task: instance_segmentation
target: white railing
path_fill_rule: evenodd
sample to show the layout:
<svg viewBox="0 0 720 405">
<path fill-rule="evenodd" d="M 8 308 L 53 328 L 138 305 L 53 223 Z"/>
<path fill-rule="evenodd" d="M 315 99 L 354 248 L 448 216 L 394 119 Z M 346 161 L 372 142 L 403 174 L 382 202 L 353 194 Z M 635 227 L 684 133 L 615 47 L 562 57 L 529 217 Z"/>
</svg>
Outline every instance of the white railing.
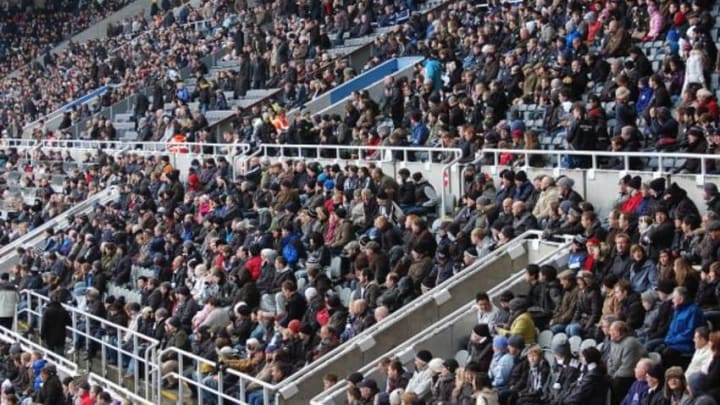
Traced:
<svg viewBox="0 0 720 405">
<path fill-rule="evenodd" d="M 155 402 L 160 400 L 158 388 L 160 384 L 160 366 L 158 360 L 159 341 L 127 328 L 81 310 L 71 305 L 62 304 L 71 317 L 72 323 L 67 329 L 75 346 L 82 339 L 85 350 L 89 350 L 91 345 L 96 345 L 96 349 L 100 354 L 100 369 L 103 374 L 97 374 L 96 379 L 112 384 L 113 388 L 126 387 L 128 383 L 123 372 L 125 362 L 134 367 L 130 381 L 131 391 L 134 397 L 145 402 Z M 20 292 L 21 298 L 16 316 L 18 320 L 24 319 L 29 327 L 37 326 L 41 323 L 49 298 L 32 290 L 24 290 Z M 111 357 L 117 363 L 116 379 L 106 377 Z M 123 343 L 129 335 L 132 343 L 132 349 L 123 349 Z M 88 369 L 92 370 L 91 364 L 92 358 L 87 358 Z M 144 371 L 142 378 L 137 371 Z M 101 336 L 98 332 L 101 328 L 104 332 Z M 91 323 L 95 323 L 95 327 L 91 329 Z M 73 355 L 78 356 L 77 350 Z"/>
<path fill-rule="evenodd" d="M 447 201 L 452 191 L 451 173 L 462 158 L 462 150 L 458 148 L 415 147 L 371 146 L 359 145 L 316 145 L 300 144 L 296 145 L 286 144 L 263 144 L 258 147 L 262 150 L 260 155 L 272 157 L 278 159 L 291 159 L 300 158 L 332 160 L 338 162 L 354 163 L 359 166 L 363 166 L 372 163 L 376 164 L 380 163 L 399 164 L 401 168 L 409 162 L 425 163 L 429 171 L 431 164 L 440 164 L 444 183 L 438 193 L 440 197 L 441 218 L 447 214 Z M 395 154 L 402 154 L 402 158 L 396 159 Z M 341 156 L 350 154 L 351 158 L 346 159 Z"/>
<path fill-rule="evenodd" d="M 377 359 L 369 362 L 359 370 L 364 376 L 369 377 L 371 373 L 377 369 L 376 366 L 381 359 L 387 357 L 391 358 L 396 356 L 400 353 L 413 350 L 420 343 L 425 341 L 430 337 L 447 330 L 450 327 L 461 317 L 472 311 L 476 310 L 474 300 L 469 302 L 434 324 L 427 327 L 425 331 L 416 335 L 402 344 L 396 347 Z M 321 393 L 310 400 L 310 405 L 328 405 L 338 403 L 337 400 L 341 399 L 347 388 L 347 384 L 342 381 Z M 497 299 L 501 293 L 520 283 L 524 280 L 525 268 L 511 275 L 502 282 L 487 291 L 491 299 Z M 572 240 L 573 235 L 564 235 L 565 243 L 562 245 L 566 251 L 556 251 L 548 255 L 537 262 L 539 264 L 554 264 L 559 260 L 567 260 L 567 248 Z M 462 335 L 466 335 L 465 330 Z"/>
<path fill-rule="evenodd" d="M 19 247 L 25 247 L 32 246 L 32 242 L 41 237 L 46 230 L 58 226 L 70 215 L 76 215 L 81 212 L 90 209 L 95 202 L 103 203 L 109 201 L 117 195 L 116 187 L 109 187 L 91 196 L 83 202 L 71 207 L 67 210 L 54 218 L 33 229 L 23 236 L 0 248 L 0 268 L 5 269 L 2 271 L 9 271 L 8 262 L 16 257 L 16 249 Z"/>
<path fill-rule="evenodd" d="M 45 347 L 34 342 L 18 333 L 4 327 L 5 326 L 0 326 L 0 340 L 1 340 L 9 344 L 20 344 L 24 351 L 38 351 L 43 354 L 43 358 L 49 361 L 57 367 L 58 371 L 74 376 L 78 374 L 78 365 L 62 356 Z"/>
<path fill-rule="evenodd" d="M 130 153 L 140 153 L 147 152 L 173 154 L 204 154 L 225 155 L 229 149 L 239 148 L 241 153 L 247 153 L 251 147 L 247 144 L 208 143 L 200 142 L 168 142 L 134 141 L 115 140 L 111 141 L 62 139 L 51 140 L 17 139 L 0 139 L 0 147 L 10 147 L 30 149 L 37 148 L 59 148 L 64 150 L 75 149 L 91 150 L 96 151 L 101 150 L 107 153 L 126 151 Z M 173 147 L 178 151 L 173 153 Z M 209 147 L 210 151 L 206 152 Z"/>
<path fill-rule="evenodd" d="M 186 399 L 184 383 L 195 389 L 197 404 L 205 403 L 203 395 L 210 395 L 218 399 L 220 404 L 227 403 L 245 405 L 246 401 L 247 388 L 249 384 L 255 384 L 262 388 L 263 394 L 263 405 L 277 404 L 277 393 L 274 385 L 235 370 L 226 365 L 222 365 L 191 353 L 174 348 L 168 348 L 159 353 L 160 358 L 167 354 L 176 355 L 178 363 L 178 372 L 171 372 L 163 375 L 163 379 L 170 378 L 178 380 L 178 403 L 182 403 Z M 187 376 L 182 372 L 191 365 L 196 371 L 202 365 L 213 370 L 214 374 L 218 376 L 216 388 L 211 387 L 196 379 Z M 239 380 L 230 387 L 224 386 L 224 375 L 234 376 Z M 233 396 L 225 392 L 227 388 L 231 388 L 235 391 Z"/>
<path fill-rule="evenodd" d="M 599 165 L 599 161 L 603 158 L 614 158 L 621 157 L 623 160 L 623 167 L 622 171 L 630 171 L 655 173 L 660 175 L 673 174 L 674 172 L 670 170 L 666 170 L 662 162 L 680 159 L 694 159 L 700 162 L 700 169 L 698 173 L 687 173 L 702 176 L 707 175 L 707 161 L 720 161 L 720 155 L 708 154 L 698 154 L 671 152 L 653 151 L 624 152 L 603 151 L 548 150 L 502 149 L 484 149 L 478 154 L 483 154 L 493 162 L 490 168 L 493 172 L 498 167 L 503 167 L 500 163 L 500 156 L 505 154 L 520 155 L 529 155 L 552 156 L 556 157 L 552 168 L 557 169 L 562 169 L 562 156 L 580 156 L 589 157 L 592 165 L 583 170 L 614 170 L 612 169 L 605 169 Z M 645 168 L 638 170 L 631 169 L 631 158 L 641 159 L 657 159 L 658 170 L 654 171 Z M 520 167 L 528 167 L 528 159 L 524 159 L 526 164 Z"/>
</svg>

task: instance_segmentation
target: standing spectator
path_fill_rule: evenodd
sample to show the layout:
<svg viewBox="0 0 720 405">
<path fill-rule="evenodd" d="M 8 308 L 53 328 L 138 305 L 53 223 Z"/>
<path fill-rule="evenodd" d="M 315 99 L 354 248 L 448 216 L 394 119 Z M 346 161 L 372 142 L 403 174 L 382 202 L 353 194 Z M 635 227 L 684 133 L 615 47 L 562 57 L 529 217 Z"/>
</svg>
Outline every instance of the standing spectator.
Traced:
<svg viewBox="0 0 720 405">
<path fill-rule="evenodd" d="M 620 404 L 628 390 L 633 383 L 634 367 L 642 357 L 647 355 L 646 350 L 635 337 L 630 335 L 630 330 L 625 322 L 621 321 L 615 321 L 610 325 L 609 334 L 611 342 L 610 353 L 608 360 L 608 374 L 611 380 L 611 404 L 615 405 Z"/>
<path fill-rule="evenodd" d="M 15 286 L 11 283 L 9 278 L 10 274 L 8 273 L 3 273 L 0 277 L 0 325 L 12 331 L 13 325 L 14 314 L 18 304 L 19 299 L 19 295 Z"/>
<path fill-rule="evenodd" d="M 64 355 L 65 349 L 65 344 L 67 332 L 65 327 L 71 326 L 72 322 L 70 316 L 60 301 L 61 295 L 57 292 L 50 295 L 50 300 L 43 314 L 41 325 L 40 335 L 43 342 L 50 350 L 60 355 Z"/>
</svg>

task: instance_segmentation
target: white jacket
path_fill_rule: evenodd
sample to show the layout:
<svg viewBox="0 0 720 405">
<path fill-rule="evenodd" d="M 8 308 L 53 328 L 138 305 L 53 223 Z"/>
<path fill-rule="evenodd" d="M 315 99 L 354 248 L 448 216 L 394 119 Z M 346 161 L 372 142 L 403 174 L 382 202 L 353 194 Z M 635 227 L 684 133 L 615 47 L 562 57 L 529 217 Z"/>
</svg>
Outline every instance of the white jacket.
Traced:
<svg viewBox="0 0 720 405">
<path fill-rule="evenodd" d="M 415 371 L 415 372 L 409 381 L 405 389 L 406 392 L 410 391 L 415 393 L 420 398 L 424 396 L 430 390 L 430 386 L 432 381 L 432 375 L 430 370 L 427 365 L 421 370 Z"/>
<path fill-rule="evenodd" d="M 17 304 L 19 300 L 19 294 L 13 286 L 8 284 L 3 284 L 5 285 L 0 285 L 0 318 L 10 318 L 14 317 L 15 312 L 17 308 Z"/>
</svg>

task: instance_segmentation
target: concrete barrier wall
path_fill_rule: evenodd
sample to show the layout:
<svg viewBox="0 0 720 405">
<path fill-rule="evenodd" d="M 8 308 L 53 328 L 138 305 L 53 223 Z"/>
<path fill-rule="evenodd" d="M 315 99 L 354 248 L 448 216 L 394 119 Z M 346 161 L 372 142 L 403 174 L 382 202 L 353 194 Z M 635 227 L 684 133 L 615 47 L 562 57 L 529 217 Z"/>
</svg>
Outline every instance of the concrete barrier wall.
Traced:
<svg viewBox="0 0 720 405">
<path fill-rule="evenodd" d="M 504 252 L 481 268 L 467 275 L 464 280 L 452 284 L 441 294 L 434 292 L 436 299 L 411 303 L 407 314 L 385 329 L 377 330 L 366 344 L 357 344 L 348 353 L 322 360 L 308 372 L 293 382 L 295 390 L 286 388 L 280 392 L 288 390 L 294 393 L 285 398 L 281 396 L 283 404 L 297 405 L 309 403 L 310 399 L 322 389 L 322 378 L 327 372 L 342 376 L 357 370 L 358 364 L 367 364 L 425 330 L 427 326 L 436 323 L 474 299 L 476 292 L 490 289 L 523 269 L 530 263 L 535 263 L 564 249 L 567 245 L 535 240 L 525 240 L 517 249 Z M 364 350 L 359 346 L 366 346 Z"/>
</svg>

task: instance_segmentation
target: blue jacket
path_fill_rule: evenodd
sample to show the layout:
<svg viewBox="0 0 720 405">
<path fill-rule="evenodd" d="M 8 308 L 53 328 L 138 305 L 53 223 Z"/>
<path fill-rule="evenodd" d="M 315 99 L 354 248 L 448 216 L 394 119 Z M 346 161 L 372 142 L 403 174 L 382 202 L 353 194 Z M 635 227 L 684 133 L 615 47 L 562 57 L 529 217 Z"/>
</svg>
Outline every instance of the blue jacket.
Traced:
<svg viewBox="0 0 720 405">
<path fill-rule="evenodd" d="M 298 248 L 295 242 L 300 238 L 298 234 L 292 234 L 282 239 L 281 243 L 282 245 L 282 255 L 287 261 L 290 266 L 294 266 L 298 261 L 302 253 Z"/>
<path fill-rule="evenodd" d="M 533 184 L 529 181 L 526 181 L 519 186 L 516 186 L 512 197 L 514 201 L 527 201 L 532 194 L 534 190 Z"/>
<path fill-rule="evenodd" d="M 638 100 L 636 104 L 636 110 L 639 115 L 642 114 L 649 105 L 653 95 L 653 89 L 647 86 L 639 90 L 639 95 Z"/>
<path fill-rule="evenodd" d="M 638 381 L 636 380 L 631 386 L 623 400 L 620 405 L 640 405 L 645 403 L 645 399 L 648 393 L 648 385 L 646 381 Z"/>
<path fill-rule="evenodd" d="M 629 275 L 629 281 L 634 292 L 641 294 L 644 292 L 657 286 L 657 273 L 655 270 L 655 265 L 651 260 L 647 259 L 641 264 L 639 264 L 633 261 L 632 266 L 631 264 Z"/>
<path fill-rule="evenodd" d="M 420 122 L 416 122 L 412 127 L 411 132 L 411 136 L 412 146 L 420 147 L 424 146 L 429 136 L 429 129 L 424 123 Z"/>
<path fill-rule="evenodd" d="M 691 354 L 694 350 L 694 345 L 693 340 L 694 332 L 697 327 L 705 325 L 705 319 L 702 311 L 695 303 L 684 303 L 681 307 L 676 308 L 668 331 L 664 341 L 667 346 L 682 353 Z"/>
</svg>

